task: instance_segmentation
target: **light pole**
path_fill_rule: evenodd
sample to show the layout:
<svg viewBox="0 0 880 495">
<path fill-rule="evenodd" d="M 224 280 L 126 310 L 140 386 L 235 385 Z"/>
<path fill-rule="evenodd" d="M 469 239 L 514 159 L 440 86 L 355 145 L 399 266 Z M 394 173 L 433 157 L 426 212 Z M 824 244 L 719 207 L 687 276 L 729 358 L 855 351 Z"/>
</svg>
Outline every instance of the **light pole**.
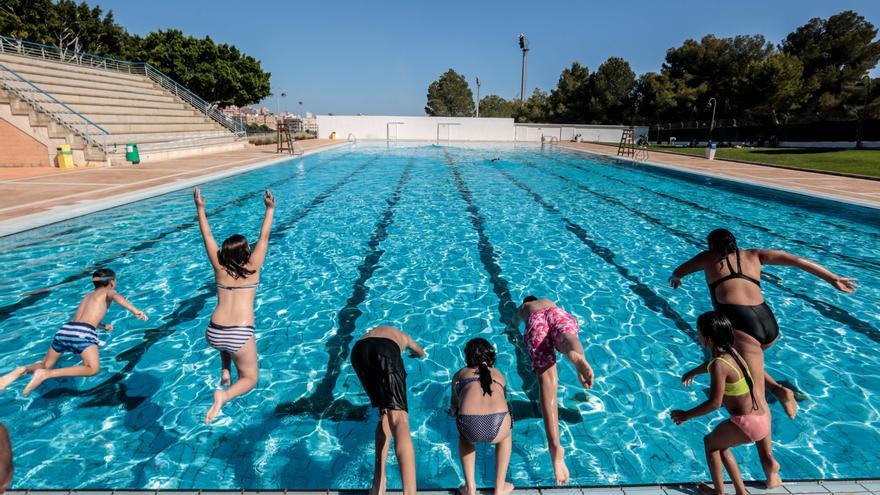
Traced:
<svg viewBox="0 0 880 495">
<path fill-rule="evenodd" d="M 859 116 L 857 131 L 857 136 L 856 149 L 862 149 L 862 134 L 864 115 L 866 111 L 871 81 L 870 75 L 865 74 L 861 79 L 864 89 L 863 106 Z"/>
<path fill-rule="evenodd" d="M 712 138 L 712 134 L 714 127 L 715 112 L 717 105 L 717 101 L 715 97 L 711 97 L 709 101 L 709 105 L 712 105 L 712 114 L 709 133 L 709 141 L 711 144 Z"/>
<path fill-rule="evenodd" d="M 280 110 L 279 94 L 277 91 L 274 93 L 276 104 L 276 120 L 280 115 Z M 281 89 L 280 96 L 281 97 L 283 98 L 287 96 L 283 89 Z"/>
<path fill-rule="evenodd" d="M 478 77 L 476 78 L 477 94 L 477 99 L 476 114 L 476 118 L 479 118 L 479 114 L 480 96 L 480 81 Z"/>
<path fill-rule="evenodd" d="M 527 54 L 529 50 L 529 44 L 527 39 L 523 33 L 520 33 L 518 37 L 519 41 L 519 46 L 522 51 L 522 60 L 521 83 L 521 92 L 520 99 L 522 103 L 525 99 L 526 83 L 526 70 Z"/>
</svg>

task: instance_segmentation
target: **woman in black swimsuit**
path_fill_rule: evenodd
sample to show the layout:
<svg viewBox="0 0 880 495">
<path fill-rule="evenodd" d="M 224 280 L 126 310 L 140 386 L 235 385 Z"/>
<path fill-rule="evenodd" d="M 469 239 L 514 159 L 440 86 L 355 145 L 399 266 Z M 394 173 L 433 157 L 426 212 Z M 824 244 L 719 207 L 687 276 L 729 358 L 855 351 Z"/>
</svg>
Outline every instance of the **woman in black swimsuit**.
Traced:
<svg viewBox="0 0 880 495">
<path fill-rule="evenodd" d="M 842 292 L 853 293 L 856 288 L 855 280 L 837 275 L 814 262 L 796 256 L 783 251 L 758 249 L 740 250 L 732 233 L 725 229 L 715 229 L 708 235 L 707 240 L 709 249 L 695 256 L 676 268 L 669 280 L 673 288 L 679 287 L 683 277 L 699 271 L 704 271 L 714 309 L 728 317 L 736 330 L 737 337 L 735 346 L 740 353 L 748 353 L 759 345 L 763 351 L 772 346 L 779 337 L 779 329 L 775 317 L 764 299 L 760 286 L 762 265 L 778 265 L 793 266 L 821 278 Z M 778 384 L 770 375 L 765 372 L 766 387 L 779 399 L 789 417 L 793 418 L 798 408 L 792 391 Z M 694 377 L 684 376 L 685 381 Z"/>
</svg>

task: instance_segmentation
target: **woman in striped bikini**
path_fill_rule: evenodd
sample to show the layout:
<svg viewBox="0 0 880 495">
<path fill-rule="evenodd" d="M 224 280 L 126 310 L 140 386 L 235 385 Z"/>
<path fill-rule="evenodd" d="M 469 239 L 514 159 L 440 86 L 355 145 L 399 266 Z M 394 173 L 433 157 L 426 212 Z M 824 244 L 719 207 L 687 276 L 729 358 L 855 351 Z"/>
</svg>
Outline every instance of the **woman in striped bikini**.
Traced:
<svg viewBox="0 0 880 495">
<path fill-rule="evenodd" d="M 209 345 L 219 351 L 221 359 L 221 386 L 229 388 L 215 390 L 213 404 L 206 414 L 205 423 L 210 424 L 220 412 L 223 405 L 233 398 L 247 393 L 256 386 L 258 378 L 257 354 L 254 336 L 254 301 L 261 268 L 266 256 L 275 207 L 275 199 L 269 191 L 265 191 L 264 200 L 266 211 L 258 240 L 252 252 L 245 236 L 236 234 L 227 238 L 219 249 L 211 231 L 205 210 L 205 198 L 200 195 L 200 188 L 195 188 L 194 199 L 197 209 L 199 225 L 207 254 L 213 268 L 218 292 L 218 302 L 206 331 L 206 339 Z M 235 383 L 231 382 L 231 363 L 235 364 L 239 379 Z"/>
</svg>

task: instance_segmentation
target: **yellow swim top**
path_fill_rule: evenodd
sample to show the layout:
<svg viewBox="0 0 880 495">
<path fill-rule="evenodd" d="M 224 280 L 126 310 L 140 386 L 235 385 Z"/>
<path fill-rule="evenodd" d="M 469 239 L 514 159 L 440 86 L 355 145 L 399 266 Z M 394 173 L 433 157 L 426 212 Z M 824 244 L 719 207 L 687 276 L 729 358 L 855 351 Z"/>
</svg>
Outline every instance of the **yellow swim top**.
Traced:
<svg viewBox="0 0 880 495">
<path fill-rule="evenodd" d="M 740 379 L 732 383 L 725 383 L 725 388 L 724 395 L 734 397 L 749 394 L 750 390 L 745 378 L 739 368 L 740 367 L 735 366 L 725 359 L 721 357 L 710 360 L 709 367 L 716 361 L 722 361 L 737 372 L 740 377 Z M 751 376 L 750 371 L 746 367 L 746 372 Z"/>
</svg>

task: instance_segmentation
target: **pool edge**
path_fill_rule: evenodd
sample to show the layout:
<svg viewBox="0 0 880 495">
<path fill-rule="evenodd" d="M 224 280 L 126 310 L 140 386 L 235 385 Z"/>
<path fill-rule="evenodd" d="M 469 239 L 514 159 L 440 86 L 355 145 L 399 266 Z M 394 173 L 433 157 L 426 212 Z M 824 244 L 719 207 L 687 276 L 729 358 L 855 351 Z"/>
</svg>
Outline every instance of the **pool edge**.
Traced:
<svg viewBox="0 0 880 495">
<path fill-rule="evenodd" d="M 827 193 L 823 193 L 811 190 L 790 186 L 782 186 L 756 180 L 723 176 L 679 166 L 649 161 L 640 161 L 629 158 L 612 155 L 576 147 L 562 146 L 562 149 L 615 159 L 622 162 L 643 165 L 672 170 L 676 172 L 736 183 L 810 197 L 823 200 L 844 203 L 854 206 L 876 210 L 880 210 L 880 202 L 873 202 Z"/>
<path fill-rule="evenodd" d="M 257 162 L 197 177 L 175 181 L 146 189 L 81 203 L 76 205 L 66 205 L 57 207 L 53 210 L 43 211 L 7 220 L 0 221 L 0 239 L 5 237 L 69 220 L 79 217 L 106 210 L 206 183 L 278 164 L 285 161 L 297 159 L 307 156 L 351 145 L 349 141 L 304 151 L 301 155 L 286 155 Z"/>
</svg>

